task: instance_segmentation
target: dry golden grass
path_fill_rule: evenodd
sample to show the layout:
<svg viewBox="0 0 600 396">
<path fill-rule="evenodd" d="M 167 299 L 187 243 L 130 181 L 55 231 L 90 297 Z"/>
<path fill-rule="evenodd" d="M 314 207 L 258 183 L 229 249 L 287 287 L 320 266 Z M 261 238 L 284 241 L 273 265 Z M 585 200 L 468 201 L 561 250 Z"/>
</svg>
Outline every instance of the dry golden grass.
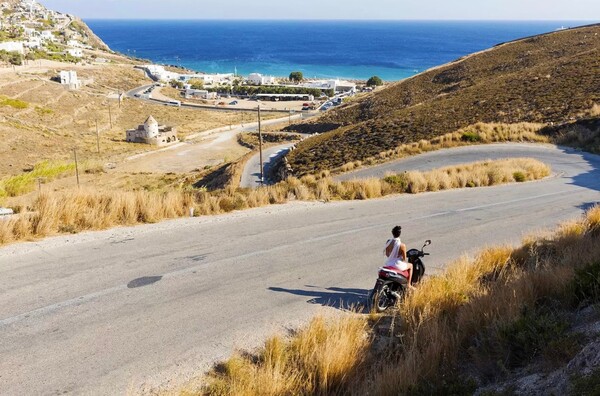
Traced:
<svg viewBox="0 0 600 396">
<path fill-rule="evenodd" d="M 302 179 L 290 178 L 273 186 L 250 190 L 231 185 L 222 190 L 209 192 L 182 188 L 169 191 L 99 191 L 86 188 L 41 194 L 29 205 L 22 203 L 18 205 L 19 213 L 14 220 L 0 222 L 0 244 L 42 237 L 59 233 L 73 233 L 88 230 L 99 230 L 115 226 L 157 222 L 161 220 L 187 216 L 192 207 L 197 216 L 217 214 L 274 204 L 279 204 L 294 200 L 360 200 L 376 198 L 396 193 L 414 193 L 472 186 L 486 186 L 516 181 L 515 174 L 521 174 L 523 180 L 533 180 L 548 176 L 550 168 L 536 160 L 522 158 L 483 162 L 444 168 L 423 173 L 417 172 L 389 176 L 382 180 L 373 179 L 338 182 L 330 178 L 317 179 L 313 176 L 306 176 Z M 240 166 L 226 170 L 233 173 L 240 171 Z"/>
<path fill-rule="evenodd" d="M 346 316 L 335 319 L 327 319 L 320 317 L 313 319 L 309 325 L 290 339 L 278 336 L 269 339 L 259 354 L 256 362 L 247 356 L 237 355 L 221 365 L 211 376 L 209 393 L 217 395 L 237 395 L 336 394 L 343 390 L 342 385 L 355 376 L 368 356 L 367 349 L 371 341 L 367 329 L 367 321 L 362 318 L 354 316 Z"/>
<path fill-rule="evenodd" d="M 524 316 L 524 309 L 534 309 L 541 301 L 554 298 L 560 301 L 569 300 L 568 292 L 575 271 L 600 261 L 600 205 L 587 212 L 583 219 L 562 224 L 555 232 L 526 237 L 521 248 L 493 247 L 485 249 L 472 260 L 464 257 L 451 264 L 442 275 L 428 278 L 415 291 L 410 293 L 392 317 L 381 317 L 370 325 L 366 318 L 349 315 L 345 318 L 332 320 L 317 318 L 297 334 L 288 338 L 275 337 L 268 341 L 255 358 L 236 355 L 207 377 L 204 389 L 188 390 L 184 394 L 238 395 L 373 394 L 379 395 L 415 394 L 443 394 L 448 380 L 456 393 L 456 386 L 466 386 L 468 378 L 452 381 L 461 360 L 470 355 L 471 372 L 485 373 L 490 370 L 490 359 L 494 359 L 494 345 L 473 350 L 474 340 L 484 340 Z M 382 323 L 390 323 L 390 332 L 397 337 L 379 339 L 374 329 Z"/>
</svg>

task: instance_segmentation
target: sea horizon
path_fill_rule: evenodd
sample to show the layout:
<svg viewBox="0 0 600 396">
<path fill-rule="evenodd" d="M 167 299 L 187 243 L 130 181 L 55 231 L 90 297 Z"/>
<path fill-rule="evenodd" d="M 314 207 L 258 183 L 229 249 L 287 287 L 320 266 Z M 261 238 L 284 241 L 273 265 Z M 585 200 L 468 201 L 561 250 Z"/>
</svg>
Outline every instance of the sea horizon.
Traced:
<svg viewBox="0 0 600 396">
<path fill-rule="evenodd" d="M 518 21 L 500 20 L 370 20 L 278 19 L 99 19 L 87 18 L 83 20 L 115 51 L 160 64 L 179 66 L 199 72 L 212 73 L 234 73 L 245 75 L 255 72 L 281 77 L 288 76 L 291 71 L 301 71 L 308 78 L 365 80 L 375 74 L 387 81 L 402 80 L 426 70 L 502 43 L 563 28 L 594 24 L 594 21 L 545 20 Z"/>
</svg>

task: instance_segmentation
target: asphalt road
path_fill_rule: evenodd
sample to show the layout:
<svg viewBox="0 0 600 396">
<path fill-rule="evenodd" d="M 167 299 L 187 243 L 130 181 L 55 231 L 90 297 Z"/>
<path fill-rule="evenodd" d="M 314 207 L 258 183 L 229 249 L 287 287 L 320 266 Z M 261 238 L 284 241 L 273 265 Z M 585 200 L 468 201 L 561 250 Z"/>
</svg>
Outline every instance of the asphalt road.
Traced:
<svg viewBox="0 0 600 396">
<path fill-rule="evenodd" d="M 241 179 L 240 187 L 245 188 L 257 188 L 261 186 L 260 154 L 254 154 L 247 162 L 244 168 Z M 265 176 L 265 182 L 268 182 L 266 175 L 269 175 L 271 168 L 276 164 L 277 160 L 288 153 L 290 149 L 295 143 L 289 143 L 268 148 L 263 151 L 263 173 Z"/>
<path fill-rule="evenodd" d="M 235 347 L 247 348 L 259 345 L 271 332 L 299 325 L 317 312 L 340 312 L 339 307 L 362 301 L 375 281 L 377 267 L 382 263 L 381 248 L 394 224 L 403 225 L 403 241 L 416 248 L 426 239 L 433 239 L 426 262 L 428 273 L 433 273 L 453 259 L 487 244 L 518 243 L 524 234 L 578 216 L 586 208 L 600 200 L 600 157 L 556 148 L 545 148 L 545 157 L 558 175 L 538 182 L 393 197 L 362 202 L 296 203 L 212 217 L 185 219 L 151 225 L 54 238 L 39 242 L 8 246 L 0 250 L 0 391 L 3 395 L 46 394 L 121 394 L 167 382 L 177 383 L 207 368 L 210 363 L 228 356 Z"/>
<path fill-rule="evenodd" d="M 535 158 L 545 163 L 550 164 L 554 163 L 556 155 L 556 149 L 553 145 L 533 144 L 498 143 L 492 144 L 469 146 L 434 151 L 411 157 L 407 157 L 399 160 L 388 162 L 384 164 L 355 171 L 336 176 L 336 180 L 345 180 L 369 178 L 384 178 L 387 174 L 400 173 L 406 171 L 425 171 L 442 167 L 469 163 L 488 159 L 495 160 L 508 158 L 529 157 Z"/>
</svg>

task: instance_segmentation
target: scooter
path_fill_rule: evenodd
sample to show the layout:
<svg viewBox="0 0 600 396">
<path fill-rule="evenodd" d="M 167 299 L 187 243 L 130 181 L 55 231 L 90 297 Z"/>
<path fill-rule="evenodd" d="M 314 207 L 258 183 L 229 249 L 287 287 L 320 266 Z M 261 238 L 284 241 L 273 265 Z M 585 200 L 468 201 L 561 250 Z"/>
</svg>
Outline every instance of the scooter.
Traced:
<svg viewBox="0 0 600 396">
<path fill-rule="evenodd" d="M 374 311 L 381 313 L 394 305 L 401 300 L 407 289 L 409 284 L 409 270 L 401 271 L 395 267 L 380 267 L 378 271 L 378 278 L 374 288 L 371 292 L 368 299 L 370 311 Z M 425 273 L 425 267 L 422 258 L 430 254 L 424 252 L 424 248 L 431 244 L 431 240 L 427 240 L 421 249 L 412 249 L 407 252 L 407 261 L 413 265 L 413 274 L 410 284 L 416 284 L 422 279 Z"/>
</svg>

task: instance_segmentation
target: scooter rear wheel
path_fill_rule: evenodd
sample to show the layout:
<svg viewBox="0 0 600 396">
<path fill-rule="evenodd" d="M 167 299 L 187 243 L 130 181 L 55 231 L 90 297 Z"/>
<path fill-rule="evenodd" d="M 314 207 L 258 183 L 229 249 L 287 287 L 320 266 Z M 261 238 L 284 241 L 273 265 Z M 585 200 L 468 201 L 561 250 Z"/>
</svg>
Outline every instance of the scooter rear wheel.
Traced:
<svg viewBox="0 0 600 396">
<path fill-rule="evenodd" d="M 382 313 L 395 304 L 395 298 L 390 296 L 389 287 L 388 285 L 385 285 L 378 290 L 373 293 L 373 299 L 372 306 L 377 313 Z"/>
</svg>

